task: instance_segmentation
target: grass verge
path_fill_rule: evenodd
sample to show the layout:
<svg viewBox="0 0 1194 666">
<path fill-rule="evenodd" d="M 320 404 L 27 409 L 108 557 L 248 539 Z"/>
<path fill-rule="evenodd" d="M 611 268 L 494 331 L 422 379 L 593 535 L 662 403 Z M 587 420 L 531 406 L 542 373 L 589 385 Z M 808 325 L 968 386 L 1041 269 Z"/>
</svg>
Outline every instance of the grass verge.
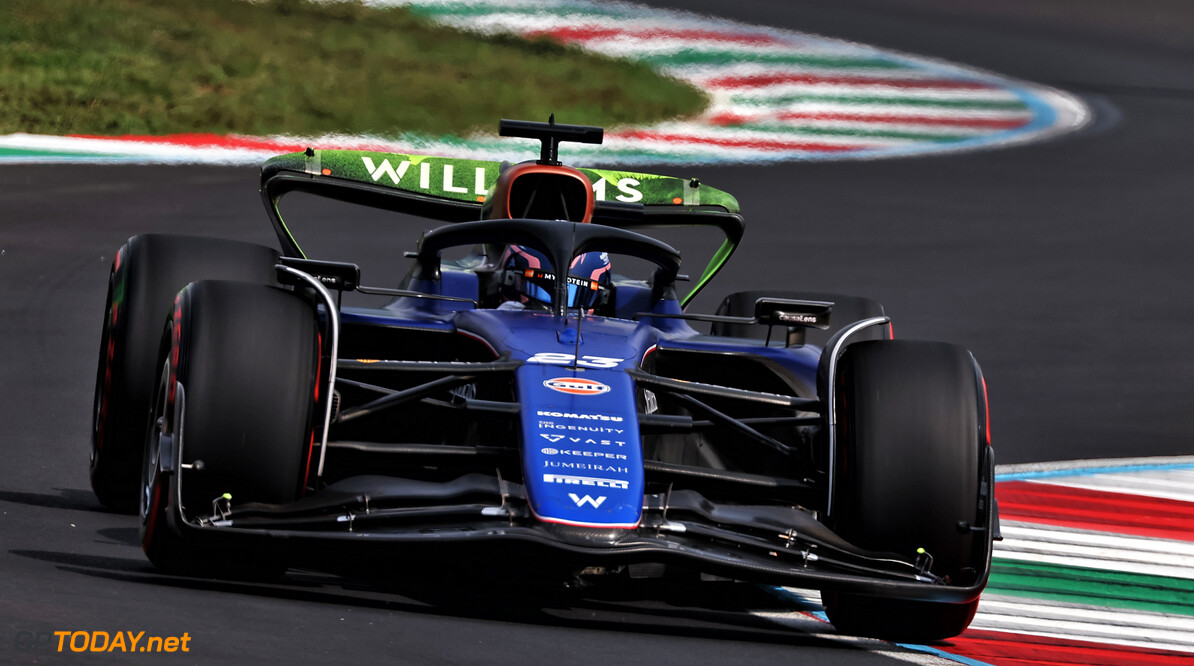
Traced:
<svg viewBox="0 0 1194 666">
<path fill-rule="evenodd" d="M 291 0 L 5 0 L 0 9 L 0 134 L 18 132 L 47 134 L 152 135 L 192 132 L 311 135 L 334 132 L 391 136 L 411 132 L 433 136 L 466 134 L 477 129 L 493 131 L 500 117 L 545 120 L 553 111 L 560 122 L 599 125 L 638 124 L 694 114 L 706 101 L 701 92 L 639 64 L 589 54 L 545 40 L 525 40 L 514 37 L 483 38 L 428 24 L 400 8 L 372 8 L 355 3 Z"/>
</svg>

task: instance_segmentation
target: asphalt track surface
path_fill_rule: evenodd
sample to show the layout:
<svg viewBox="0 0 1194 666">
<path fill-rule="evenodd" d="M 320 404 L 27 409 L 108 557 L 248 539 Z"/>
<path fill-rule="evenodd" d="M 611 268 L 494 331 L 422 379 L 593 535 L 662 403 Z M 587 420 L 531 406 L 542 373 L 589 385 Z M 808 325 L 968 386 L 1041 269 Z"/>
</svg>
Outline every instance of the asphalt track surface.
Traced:
<svg viewBox="0 0 1194 666">
<path fill-rule="evenodd" d="M 1051 143 L 969 154 L 898 160 L 682 170 L 739 196 L 749 223 L 746 242 L 712 294 L 769 285 L 876 296 L 894 316 L 898 337 L 943 339 L 969 346 L 983 365 L 991 391 L 994 436 L 1000 462 L 1194 453 L 1194 316 L 1191 212 L 1194 208 L 1194 7 L 1181 1 L 1085 2 L 1080 17 L 1067 2 L 1005 2 L 991 8 L 958 8 L 943 0 L 765 3 L 673 3 L 746 21 L 814 32 L 969 64 L 1075 92 L 1097 111 L 1089 130 Z M 136 520 L 103 512 L 90 493 L 86 475 L 93 376 L 106 276 L 113 251 L 134 232 L 177 231 L 271 242 L 251 168 L 7 166 L 0 169 L 0 415 L 4 460 L 0 473 L 0 661 L 144 661 L 140 655 L 57 655 L 50 644 L 23 651 L 29 638 L 65 630 L 145 631 L 147 635 L 190 636 L 190 653 L 172 655 L 179 661 L 461 663 L 725 663 L 787 661 L 833 664 L 883 663 L 891 656 L 739 612 L 783 607 L 769 595 L 737 585 L 702 591 L 672 588 L 545 602 L 503 587 L 420 573 L 386 585 L 301 573 L 280 584 L 213 583 L 161 576 L 151 570 L 136 546 Z M 390 247 L 372 247 L 372 260 L 385 263 Z"/>
</svg>

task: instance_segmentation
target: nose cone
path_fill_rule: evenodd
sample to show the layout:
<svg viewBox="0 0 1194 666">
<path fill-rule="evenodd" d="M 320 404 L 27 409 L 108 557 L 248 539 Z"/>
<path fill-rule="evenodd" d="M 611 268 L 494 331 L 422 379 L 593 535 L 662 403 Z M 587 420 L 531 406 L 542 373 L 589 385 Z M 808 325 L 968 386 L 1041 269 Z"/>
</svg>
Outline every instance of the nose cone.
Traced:
<svg viewBox="0 0 1194 666">
<path fill-rule="evenodd" d="M 528 363 L 516 371 L 517 392 L 522 408 L 522 461 L 528 501 L 535 516 L 544 522 L 592 528 L 634 528 L 640 523 L 644 489 L 643 468 L 634 383 L 623 369 L 575 369 L 557 365 Z"/>
</svg>

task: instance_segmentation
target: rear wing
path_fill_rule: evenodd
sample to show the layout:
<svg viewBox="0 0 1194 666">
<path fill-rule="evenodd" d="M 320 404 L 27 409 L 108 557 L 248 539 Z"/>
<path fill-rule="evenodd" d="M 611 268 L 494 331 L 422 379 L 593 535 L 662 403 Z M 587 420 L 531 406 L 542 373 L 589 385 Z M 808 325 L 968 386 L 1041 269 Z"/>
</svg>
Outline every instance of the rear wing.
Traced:
<svg viewBox="0 0 1194 666">
<path fill-rule="evenodd" d="M 285 256 L 307 257 L 285 224 L 278 205 L 285 194 L 295 191 L 451 223 L 480 220 L 485 199 L 489 196 L 504 164 L 498 162 L 420 155 L 344 150 L 324 150 L 308 148 L 305 152 L 277 156 L 266 161 L 261 170 L 261 195 Z M 714 226 L 727 236 L 682 302 L 686 305 L 722 268 L 740 241 L 745 227 L 735 197 L 692 179 L 614 170 L 578 168 L 592 181 L 595 201 L 592 223 L 630 229 L 651 227 Z"/>
</svg>

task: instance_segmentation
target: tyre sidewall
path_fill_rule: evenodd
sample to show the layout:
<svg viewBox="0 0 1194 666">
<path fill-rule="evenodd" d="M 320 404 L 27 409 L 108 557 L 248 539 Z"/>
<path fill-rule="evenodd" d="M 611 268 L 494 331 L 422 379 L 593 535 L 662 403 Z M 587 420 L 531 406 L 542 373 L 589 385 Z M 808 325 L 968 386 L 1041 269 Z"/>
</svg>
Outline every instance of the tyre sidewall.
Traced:
<svg viewBox="0 0 1194 666">
<path fill-rule="evenodd" d="M 183 505 L 189 509 L 208 510 L 211 500 L 228 492 L 235 502 L 284 503 L 298 498 L 304 486 L 312 440 L 319 355 L 317 320 L 310 304 L 296 295 L 276 288 L 234 282 L 204 281 L 189 285 L 180 296 L 180 321 L 176 323 L 178 381 L 184 386 L 186 399 L 180 462 L 203 461 L 203 471 L 182 475 Z"/>
</svg>

